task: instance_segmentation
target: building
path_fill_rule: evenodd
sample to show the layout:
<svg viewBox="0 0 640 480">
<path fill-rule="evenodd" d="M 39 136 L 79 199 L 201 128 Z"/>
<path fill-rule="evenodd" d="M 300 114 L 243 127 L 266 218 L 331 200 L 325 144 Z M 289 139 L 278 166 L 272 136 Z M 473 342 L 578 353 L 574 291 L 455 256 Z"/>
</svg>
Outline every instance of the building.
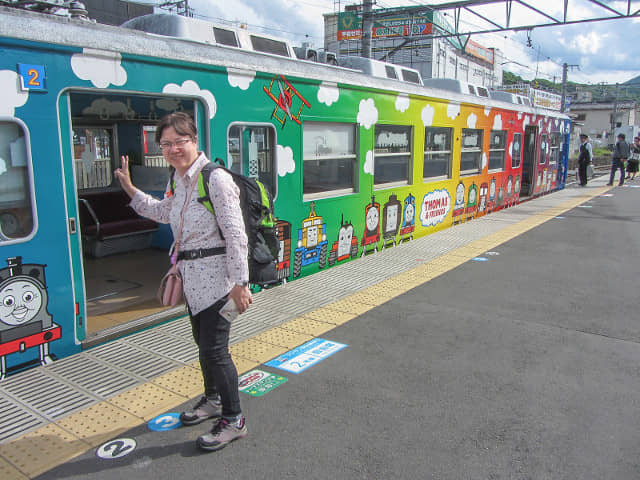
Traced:
<svg viewBox="0 0 640 480">
<path fill-rule="evenodd" d="M 136 17 L 153 13 L 153 6 L 117 0 L 81 0 L 84 4 L 86 8 L 88 17 L 95 20 L 99 23 L 118 26 L 128 20 Z"/>
<path fill-rule="evenodd" d="M 499 50 L 485 47 L 465 37 L 432 38 L 432 33 L 452 32 L 453 28 L 441 13 L 426 10 L 418 15 L 415 7 L 374 10 L 374 14 L 385 14 L 384 18 L 374 19 L 372 31 L 372 58 L 410 67 L 418 70 L 424 79 L 433 78 L 449 78 L 490 88 L 502 84 L 504 58 Z M 345 7 L 345 12 L 324 13 L 324 49 L 339 55 L 360 56 L 362 52 L 362 13 L 360 5 Z"/>
<path fill-rule="evenodd" d="M 604 102 L 600 103 L 572 103 L 569 115 L 575 124 L 580 126 L 581 131 L 589 135 L 594 145 L 606 147 L 606 146 L 615 144 L 615 136 L 617 131 L 638 131 L 640 128 L 640 102 Z M 610 135 L 613 129 L 614 135 Z"/>
</svg>

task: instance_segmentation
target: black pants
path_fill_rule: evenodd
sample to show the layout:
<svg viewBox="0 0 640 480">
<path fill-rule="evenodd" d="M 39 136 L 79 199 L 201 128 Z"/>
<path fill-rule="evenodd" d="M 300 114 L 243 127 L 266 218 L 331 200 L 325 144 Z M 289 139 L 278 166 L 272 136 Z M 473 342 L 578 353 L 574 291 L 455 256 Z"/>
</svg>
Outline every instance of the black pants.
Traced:
<svg viewBox="0 0 640 480">
<path fill-rule="evenodd" d="M 587 183 L 587 174 L 588 162 L 580 162 L 579 167 L 579 171 L 578 169 L 580 184 L 586 187 Z"/>
<path fill-rule="evenodd" d="M 609 184 L 613 184 L 615 173 L 617 169 L 620 169 L 620 180 L 619 185 L 623 185 L 624 183 L 625 171 L 624 164 L 621 160 L 617 159 L 614 159 L 612 163 L 610 177 Z"/>
<path fill-rule="evenodd" d="M 199 348 L 199 358 L 204 381 L 205 395 L 209 398 L 214 398 L 219 394 L 222 404 L 222 416 L 229 417 L 241 414 L 238 385 L 238 374 L 229 351 L 230 322 L 219 315 L 219 311 L 226 302 L 226 297 L 197 314 L 191 316 L 192 331 L 195 341 Z"/>
</svg>

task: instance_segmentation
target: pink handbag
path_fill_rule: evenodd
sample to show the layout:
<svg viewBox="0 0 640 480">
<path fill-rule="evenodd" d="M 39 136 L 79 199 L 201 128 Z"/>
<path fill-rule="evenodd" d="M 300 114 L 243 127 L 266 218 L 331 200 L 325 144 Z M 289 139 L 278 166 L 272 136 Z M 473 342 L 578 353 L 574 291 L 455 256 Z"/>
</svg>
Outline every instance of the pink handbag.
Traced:
<svg viewBox="0 0 640 480">
<path fill-rule="evenodd" d="M 158 291 L 157 296 L 162 305 L 168 307 L 173 307 L 183 302 L 183 283 L 181 274 L 178 267 L 177 255 L 178 255 L 183 224 L 185 212 L 190 201 L 192 193 L 196 184 L 201 169 L 193 176 L 194 180 L 186 198 L 181 214 L 181 219 L 177 237 L 172 249 L 170 251 L 172 265 L 167 273 L 162 279 Z"/>
</svg>

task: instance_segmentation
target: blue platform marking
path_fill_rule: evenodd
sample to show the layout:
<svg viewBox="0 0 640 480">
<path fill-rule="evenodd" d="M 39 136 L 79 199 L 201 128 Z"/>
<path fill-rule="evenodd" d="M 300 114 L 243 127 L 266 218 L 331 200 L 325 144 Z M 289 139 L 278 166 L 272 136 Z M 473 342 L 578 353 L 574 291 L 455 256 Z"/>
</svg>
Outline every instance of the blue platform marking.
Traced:
<svg viewBox="0 0 640 480">
<path fill-rule="evenodd" d="M 489 261 L 488 260 L 488 258 L 484 257 L 475 257 L 471 259 L 474 261 L 481 262 Z"/>
<path fill-rule="evenodd" d="M 153 431 L 164 431 L 171 430 L 177 428 L 182 425 L 179 416 L 181 415 L 178 413 L 166 413 L 151 419 L 148 423 L 148 428 Z"/>
<path fill-rule="evenodd" d="M 270 361 L 264 364 L 268 366 L 281 369 L 296 374 L 301 372 L 313 365 L 321 361 L 347 346 L 347 345 L 331 341 L 318 338 L 310 341 Z"/>
</svg>

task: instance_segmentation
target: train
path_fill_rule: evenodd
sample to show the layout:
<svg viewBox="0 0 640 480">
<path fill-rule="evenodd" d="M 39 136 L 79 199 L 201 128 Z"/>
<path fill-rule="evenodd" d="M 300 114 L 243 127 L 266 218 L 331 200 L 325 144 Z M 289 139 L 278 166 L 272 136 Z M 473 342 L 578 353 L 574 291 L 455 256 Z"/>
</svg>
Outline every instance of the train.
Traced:
<svg viewBox="0 0 640 480">
<path fill-rule="evenodd" d="M 158 119 L 168 112 L 183 111 L 193 116 L 199 131 L 199 148 L 211 158 L 222 158 L 231 170 L 259 179 L 273 195 L 280 254 L 277 269 L 282 282 L 290 281 L 482 216 L 565 186 L 571 122 L 565 114 L 532 105 L 528 99 L 455 80 L 422 79 L 414 69 L 374 60 L 325 55 L 326 64 L 311 54 L 298 59 L 297 51 L 282 39 L 175 15 L 151 14 L 115 27 L 79 19 L 0 7 L 0 175 L 0 255 L 8 264 L 1 271 L 0 343 L 1 377 L 35 365 L 46 364 L 147 325 L 184 315 L 184 309 L 159 307 L 155 299 L 156 286 L 169 263 L 167 253 L 172 241 L 170 228 L 138 217 L 128 206 L 128 199 L 112 176 L 121 155 L 129 155 L 133 182 L 144 191 L 161 198 L 166 191 L 169 172 L 154 135 Z"/>
</svg>

